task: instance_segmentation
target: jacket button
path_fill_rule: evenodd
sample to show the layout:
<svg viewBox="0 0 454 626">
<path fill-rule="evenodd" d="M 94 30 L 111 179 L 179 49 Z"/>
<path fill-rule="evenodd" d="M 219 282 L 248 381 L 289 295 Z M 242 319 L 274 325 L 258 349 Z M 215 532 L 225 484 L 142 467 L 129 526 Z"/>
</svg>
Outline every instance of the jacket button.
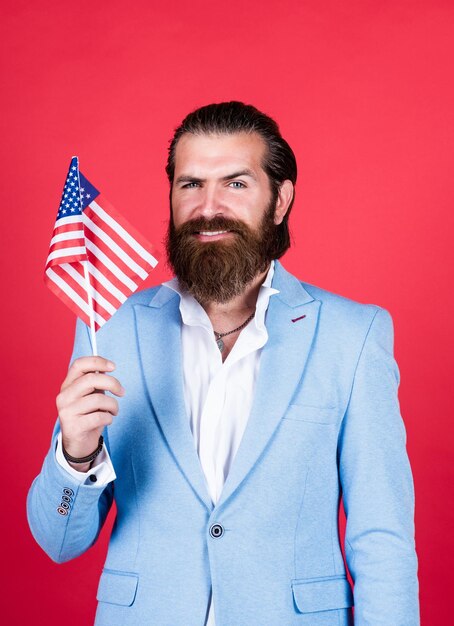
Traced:
<svg viewBox="0 0 454 626">
<path fill-rule="evenodd" d="M 209 530 L 211 537 L 216 538 L 221 538 L 224 533 L 224 529 L 222 525 L 217 523 L 211 526 Z"/>
</svg>

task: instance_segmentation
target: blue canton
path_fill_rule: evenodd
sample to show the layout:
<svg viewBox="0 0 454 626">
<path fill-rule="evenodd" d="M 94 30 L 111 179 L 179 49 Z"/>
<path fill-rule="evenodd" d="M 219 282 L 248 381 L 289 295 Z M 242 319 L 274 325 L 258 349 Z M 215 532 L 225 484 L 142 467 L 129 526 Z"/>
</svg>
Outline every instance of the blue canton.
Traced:
<svg viewBox="0 0 454 626">
<path fill-rule="evenodd" d="M 72 216 L 81 215 L 83 209 L 99 195 L 99 191 L 78 171 L 78 158 L 73 156 L 70 166 L 61 199 L 60 205 L 58 210 L 57 219 Z"/>
</svg>

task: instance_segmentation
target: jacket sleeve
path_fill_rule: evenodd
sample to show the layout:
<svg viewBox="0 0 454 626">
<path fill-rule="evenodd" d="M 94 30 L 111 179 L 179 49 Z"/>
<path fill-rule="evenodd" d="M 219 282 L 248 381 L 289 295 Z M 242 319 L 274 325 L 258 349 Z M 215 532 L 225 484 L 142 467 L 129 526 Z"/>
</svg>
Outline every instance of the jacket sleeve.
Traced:
<svg viewBox="0 0 454 626">
<path fill-rule="evenodd" d="M 414 495 L 411 471 L 406 451 L 406 436 L 398 402 L 399 370 L 393 355 L 393 326 L 391 317 L 385 309 L 377 308 L 365 339 L 357 365 L 348 405 L 340 435 L 339 450 L 339 465 L 344 504 L 347 518 L 345 545 L 347 563 L 354 582 L 355 626 L 419 626 L 417 563 L 414 541 Z"/>
<path fill-rule="evenodd" d="M 52 437 L 51 446 L 46 456 L 40 473 L 33 482 L 27 497 L 27 514 L 29 526 L 36 541 L 53 561 L 60 563 L 75 558 L 87 550 L 96 540 L 108 513 L 113 500 L 113 482 L 99 486 L 88 478 L 82 483 L 59 465 L 56 456 L 57 439 L 60 429 L 58 419 Z M 85 325 L 78 320 L 72 361 L 79 356 L 92 354 Z M 105 439 L 108 446 L 107 432 L 104 432 Z"/>
</svg>

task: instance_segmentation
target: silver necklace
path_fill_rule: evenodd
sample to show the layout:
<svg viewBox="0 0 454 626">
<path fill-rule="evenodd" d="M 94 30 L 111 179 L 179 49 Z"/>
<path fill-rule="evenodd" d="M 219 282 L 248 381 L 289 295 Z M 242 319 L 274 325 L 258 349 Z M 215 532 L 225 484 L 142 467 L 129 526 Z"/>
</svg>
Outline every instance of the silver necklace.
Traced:
<svg viewBox="0 0 454 626">
<path fill-rule="evenodd" d="M 247 318 L 248 319 L 236 328 L 230 331 L 222 333 L 217 332 L 213 329 L 216 338 L 216 342 L 219 349 L 221 353 L 223 352 L 225 345 L 222 338 L 228 335 L 232 334 L 241 330 L 252 320 L 255 315 L 255 311 Z"/>
</svg>

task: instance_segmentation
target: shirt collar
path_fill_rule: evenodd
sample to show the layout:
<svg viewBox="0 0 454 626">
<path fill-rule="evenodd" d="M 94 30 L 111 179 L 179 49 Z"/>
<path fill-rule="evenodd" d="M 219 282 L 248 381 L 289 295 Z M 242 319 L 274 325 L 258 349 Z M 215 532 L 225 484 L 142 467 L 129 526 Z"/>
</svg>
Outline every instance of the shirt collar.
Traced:
<svg viewBox="0 0 454 626">
<path fill-rule="evenodd" d="M 207 314 L 203 308 L 197 300 L 179 284 L 178 277 L 172 279 L 161 284 L 174 291 L 180 295 L 180 303 L 179 307 L 183 323 L 189 325 L 198 325 L 204 326 L 211 330 L 211 323 Z M 272 260 L 266 276 L 260 288 L 257 300 L 255 318 L 255 324 L 258 329 L 263 329 L 265 314 L 268 307 L 270 297 L 280 291 L 271 286 L 274 274 L 275 266 L 274 260 Z"/>
</svg>

